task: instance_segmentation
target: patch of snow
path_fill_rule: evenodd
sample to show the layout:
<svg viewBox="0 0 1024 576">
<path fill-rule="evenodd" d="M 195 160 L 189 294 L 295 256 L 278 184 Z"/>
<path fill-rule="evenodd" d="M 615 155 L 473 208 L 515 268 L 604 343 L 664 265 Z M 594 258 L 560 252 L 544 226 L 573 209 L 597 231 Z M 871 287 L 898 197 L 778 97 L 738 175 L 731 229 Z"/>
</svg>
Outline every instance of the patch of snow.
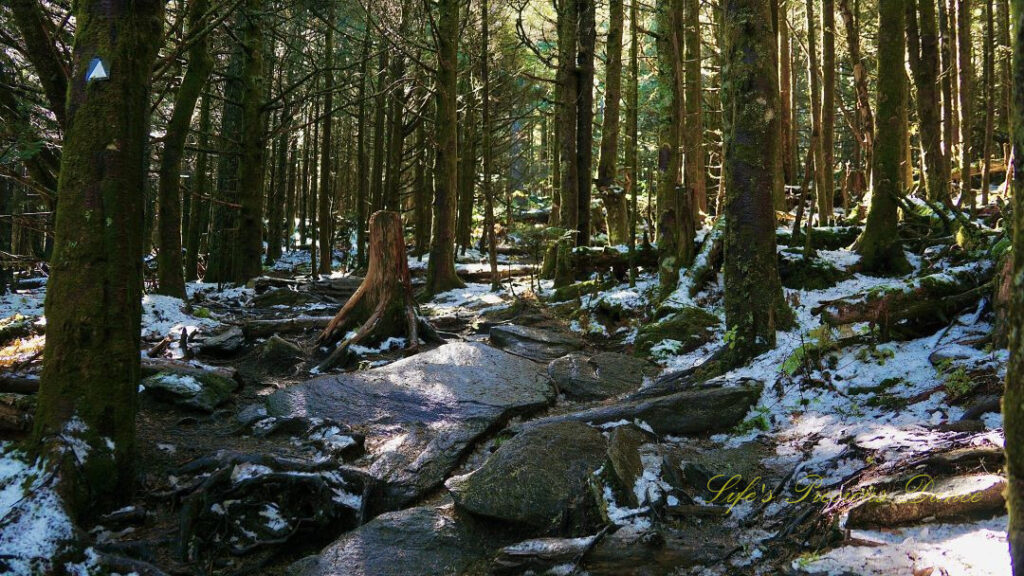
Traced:
<svg viewBox="0 0 1024 576">
<path fill-rule="evenodd" d="M 247 462 L 243 462 L 234 466 L 232 471 L 231 478 L 232 483 L 237 483 L 266 474 L 273 473 L 272 469 L 266 466 Z"/>
<path fill-rule="evenodd" d="M 218 321 L 207 318 L 200 318 L 184 312 L 185 302 L 178 298 L 162 295 L 148 294 L 143 297 L 142 339 L 161 339 L 168 335 L 179 336 L 182 329 L 187 329 L 190 334 L 197 331 L 207 331 L 219 325 Z"/>
</svg>

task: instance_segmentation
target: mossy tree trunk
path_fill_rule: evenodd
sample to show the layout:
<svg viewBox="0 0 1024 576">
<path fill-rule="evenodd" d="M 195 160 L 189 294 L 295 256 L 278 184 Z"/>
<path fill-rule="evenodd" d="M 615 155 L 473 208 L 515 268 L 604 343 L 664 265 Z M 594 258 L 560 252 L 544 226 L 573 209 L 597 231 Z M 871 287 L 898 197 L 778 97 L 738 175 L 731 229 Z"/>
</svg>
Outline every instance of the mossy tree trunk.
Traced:
<svg viewBox="0 0 1024 576">
<path fill-rule="evenodd" d="M 1013 267 L 1012 277 L 1013 287 L 1010 291 L 1010 357 L 1008 366 L 1003 408 L 1008 484 L 1006 496 L 1009 513 L 1009 541 L 1013 572 L 1017 576 L 1024 574 L 1024 0 L 1011 0 L 1011 12 L 1013 25 L 1013 39 L 1011 124 L 1013 169 L 1012 189 L 1014 200 Z"/>
<path fill-rule="evenodd" d="M 834 215 L 833 211 L 835 202 L 834 183 L 835 100 L 836 83 L 835 79 L 836 67 L 835 44 L 835 0 L 822 0 L 822 123 L 821 134 L 823 158 L 824 186 L 817 194 L 818 200 L 819 219 L 823 222 L 831 222 Z"/>
<path fill-rule="evenodd" d="M 723 15 L 723 39 L 724 171 L 726 227 L 724 245 L 725 310 L 730 339 L 724 361 L 732 365 L 740 363 L 775 345 L 775 330 L 791 323 L 791 313 L 785 303 L 777 267 L 775 228 L 776 222 L 773 207 L 773 172 L 778 166 L 776 155 L 780 152 L 778 79 L 772 54 L 774 48 L 769 0 L 725 0 Z"/>
<path fill-rule="evenodd" d="M 905 107 L 904 70 L 905 38 L 904 34 L 905 0 L 879 0 L 879 17 L 878 86 L 876 128 L 873 157 L 870 206 L 864 231 L 857 242 L 856 248 L 861 257 L 860 267 L 864 272 L 881 274 L 906 272 L 909 266 L 898 237 L 898 197 L 902 194 L 901 181 L 901 148 L 905 146 L 900 119 Z"/>
<path fill-rule="evenodd" d="M 700 5 L 699 0 L 684 0 L 684 11 L 686 23 L 684 32 L 685 48 L 685 135 L 684 139 L 685 153 L 685 193 L 691 209 L 690 213 L 695 227 L 701 223 L 702 214 L 707 212 L 707 199 L 703 139 L 703 122 L 702 118 L 703 98 L 701 32 L 699 13 Z M 693 252 L 692 241 L 686 249 Z"/>
<path fill-rule="evenodd" d="M 461 2 L 457 0 L 439 0 L 438 5 L 437 25 L 435 31 L 435 40 L 437 48 L 435 143 L 436 149 L 432 237 L 424 292 L 429 296 L 464 286 L 455 271 L 455 237 L 457 186 L 457 82 L 459 22 Z"/>
<path fill-rule="evenodd" d="M 818 58 L 816 20 L 814 13 L 814 0 L 807 0 L 805 6 L 806 22 L 808 31 L 807 40 L 807 62 L 809 94 L 812 121 L 810 143 L 813 151 L 814 167 L 814 185 L 815 195 L 819 202 L 818 209 L 820 222 L 825 223 L 827 219 L 832 210 L 823 211 L 826 194 L 830 187 L 827 181 L 830 176 L 825 153 L 822 102 L 821 72 Z"/>
<path fill-rule="evenodd" d="M 867 67 L 861 53 L 860 44 L 859 15 L 854 13 L 850 4 L 850 0 L 839 0 L 839 9 L 843 20 L 846 33 L 848 51 L 852 65 L 854 85 L 856 96 L 856 109 L 857 127 L 859 139 L 858 144 L 861 162 L 854 167 L 859 176 L 853 181 L 854 189 L 850 190 L 850 194 L 859 197 L 863 190 L 862 186 L 867 180 L 864 173 L 869 171 L 872 163 L 874 136 L 874 120 L 869 93 Z"/>
<path fill-rule="evenodd" d="M 239 45 L 234 45 L 227 66 L 223 91 L 224 98 L 220 116 L 221 120 L 216 145 L 218 152 L 216 196 L 212 206 L 212 218 L 208 254 L 208 263 L 204 281 L 217 283 L 233 281 L 232 276 L 235 265 L 235 248 L 238 222 L 238 207 L 237 198 L 240 149 L 239 144 L 242 134 L 242 112 L 240 104 L 243 94 L 242 71 L 245 57 L 243 48 Z M 234 17 L 235 30 L 243 25 L 244 17 L 239 10 Z"/>
<path fill-rule="evenodd" d="M 59 475 L 61 490 L 73 513 L 86 514 L 129 496 L 134 480 L 135 418 L 140 371 L 140 336 L 142 283 L 144 152 L 147 143 L 150 77 L 162 34 L 163 2 L 158 0 L 113 1 L 81 0 L 75 4 L 76 32 L 67 110 L 68 128 L 65 136 L 59 188 L 60 208 L 55 227 L 55 246 L 46 298 L 47 335 L 33 439 L 36 451 L 52 458 Z M 109 80 L 86 82 L 91 59 L 99 57 L 109 66 Z M 88 454 L 80 460 L 67 444 L 72 437 L 89 446 Z"/>
<path fill-rule="evenodd" d="M 620 108 L 622 69 L 623 7 L 623 0 L 609 0 L 609 20 L 605 85 L 605 102 L 597 180 L 599 194 L 605 207 L 609 240 L 612 245 L 625 244 L 628 228 L 628 210 L 626 192 L 617 182 L 618 145 L 620 133 Z"/>
<path fill-rule="evenodd" d="M 948 189 L 948 160 L 942 149 L 941 116 L 938 77 L 939 70 L 938 31 L 934 0 L 906 0 L 908 58 L 917 94 L 917 113 L 924 173 L 923 180 L 929 199 L 933 201 L 947 201 L 949 196 Z"/>
<path fill-rule="evenodd" d="M 797 152 L 792 145 L 795 140 L 793 136 L 794 129 L 793 116 L 793 92 L 791 88 L 792 78 L 792 54 L 790 36 L 790 27 L 788 19 L 788 0 L 777 0 L 772 4 L 776 12 L 775 17 L 776 31 L 779 43 L 778 58 L 781 112 L 780 125 L 782 153 L 783 184 L 793 184 L 796 180 L 796 156 Z M 783 194 L 775 198 L 776 209 L 786 210 L 785 188 Z"/>
<path fill-rule="evenodd" d="M 960 168 L 961 172 L 960 185 L 961 196 L 958 203 L 974 209 L 975 199 L 970 177 L 973 113 L 973 85 L 974 79 L 972 57 L 971 18 L 971 9 L 970 0 L 955 0 L 956 10 L 958 61 L 958 81 L 960 120 Z"/>
<path fill-rule="evenodd" d="M 182 255 L 181 204 L 180 179 L 184 149 L 196 103 L 213 68 L 214 62 L 207 45 L 206 35 L 202 32 L 209 7 L 209 0 L 190 0 L 188 7 L 186 27 L 190 44 L 188 55 L 188 68 L 176 93 L 172 115 L 166 129 L 158 179 L 158 233 L 159 243 L 157 257 L 158 293 L 181 298 L 185 298 L 185 288 Z M 192 38 L 193 34 L 199 34 L 199 38 Z"/>
<path fill-rule="evenodd" d="M 576 246 L 586 246 L 590 245 L 591 225 L 591 202 L 593 182 L 593 104 L 594 100 L 593 87 L 595 72 L 594 66 L 596 39 L 596 11 L 595 0 L 577 0 L 579 21 L 576 66 L 578 77 L 576 85 L 577 93 L 576 99 L 577 111 L 576 140 L 578 232 Z"/>
</svg>

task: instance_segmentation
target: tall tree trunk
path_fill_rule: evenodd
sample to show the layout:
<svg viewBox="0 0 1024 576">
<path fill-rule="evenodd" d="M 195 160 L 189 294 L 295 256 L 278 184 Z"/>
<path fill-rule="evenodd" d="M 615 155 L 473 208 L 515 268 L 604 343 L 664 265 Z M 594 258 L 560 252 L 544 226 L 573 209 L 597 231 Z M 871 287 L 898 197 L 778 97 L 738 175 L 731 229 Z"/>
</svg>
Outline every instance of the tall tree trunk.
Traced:
<svg viewBox="0 0 1024 576">
<path fill-rule="evenodd" d="M 208 49 L 205 34 L 200 34 L 198 38 L 189 38 L 188 67 L 176 94 L 173 111 L 165 132 L 163 152 L 159 169 L 158 194 L 158 231 L 159 243 L 157 257 L 158 293 L 183 298 L 185 294 L 182 253 L 180 177 L 185 144 L 197 100 L 213 68 L 214 63 Z M 190 0 L 188 8 L 186 29 L 190 35 L 199 33 L 204 25 L 204 18 L 209 8 L 208 0 Z"/>
<path fill-rule="evenodd" d="M 623 188 L 617 182 L 618 143 L 620 134 L 620 109 L 622 65 L 623 11 L 623 0 L 609 0 L 609 20 L 605 85 L 605 101 L 598 172 L 596 184 L 607 213 L 607 224 L 609 240 L 612 245 L 625 244 L 628 226 L 628 213 L 627 198 Z"/>
<path fill-rule="evenodd" d="M 982 161 L 982 174 L 981 205 L 988 205 L 991 168 L 991 163 L 996 100 L 995 95 L 994 56 L 994 29 L 992 0 L 985 0 L 985 15 L 986 31 L 984 41 L 983 70 L 983 82 L 985 93 L 985 119 Z"/>
<path fill-rule="evenodd" d="M 879 0 L 879 14 L 877 123 L 873 158 L 870 207 L 865 228 L 857 243 L 857 251 L 861 256 L 860 268 L 867 273 L 904 273 L 909 267 L 897 234 L 898 214 L 897 198 L 901 195 L 901 149 L 905 145 L 900 123 L 905 107 L 905 74 L 904 70 L 905 52 L 905 0 Z"/>
<path fill-rule="evenodd" d="M 376 93 L 375 100 L 374 143 L 373 170 L 371 178 L 371 197 L 372 213 L 383 209 L 383 193 L 385 153 L 385 122 L 386 100 L 386 77 L 388 66 L 388 46 L 377 46 L 379 50 L 377 80 L 375 84 Z"/>
<path fill-rule="evenodd" d="M 430 185 L 432 178 L 429 167 L 429 158 L 428 149 L 430 145 L 427 141 L 426 123 L 421 121 L 417 126 L 417 156 L 416 160 L 417 166 L 414 188 L 414 212 L 415 216 L 414 227 L 415 255 L 419 257 L 428 253 L 430 238 L 432 189 Z"/>
<path fill-rule="evenodd" d="M 358 92 L 358 127 L 357 146 L 358 166 L 356 200 L 356 265 L 361 268 L 365 264 L 366 232 L 368 214 L 369 190 L 369 160 L 366 148 L 368 139 L 367 96 L 370 50 L 372 43 L 371 31 L 372 27 L 369 13 L 367 11 L 360 68 L 360 80 Z"/>
<path fill-rule="evenodd" d="M 700 17 L 700 0 L 684 0 L 685 20 L 685 129 L 685 160 L 684 181 L 686 188 L 685 192 L 695 226 L 700 225 L 704 214 L 707 210 L 706 176 L 703 140 L 703 100 L 702 61 Z M 683 252 L 683 257 L 687 260 L 687 255 Z M 780 189 L 783 182 L 779 180 Z"/>
<path fill-rule="evenodd" d="M 10 5 L 14 20 L 26 49 L 23 54 L 32 64 L 47 100 L 48 108 L 54 115 L 62 129 L 66 129 L 68 121 L 66 105 L 69 80 L 67 64 L 58 47 L 57 34 L 50 19 L 44 10 L 44 4 L 35 0 L 11 0 Z"/>
<path fill-rule="evenodd" d="M 475 184 L 477 176 L 477 159 L 476 94 L 472 84 L 472 73 L 464 79 L 465 91 L 465 104 L 462 119 L 462 135 L 460 149 L 459 182 L 459 192 L 456 227 L 456 245 L 464 250 L 472 247 L 472 219 L 475 201 Z"/>
<path fill-rule="evenodd" d="M 834 207 L 834 148 L 835 98 L 836 85 L 835 78 L 836 65 L 835 48 L 835 11 L 834 0 L 822 0 L 822 113 L 821 136 L 823 155 L 823 188 L 817 191 L 819 218 L 822 222 L 829 222 L 833 219 Z"/>
<path fill-rule="evenodd" d="M 939 64 L 937 20 L 935 10 L 935 0 L 906 0 L 906 24 L 909 62 L 917 94 L 917 109 L 924 174 L 923 182 L 929 199 L 933 201 L 948 201 L 948 180 L 943 179 L 950 169 L 943 166 L 948 160 L 941 149 L 941 117 L 938 78 Z"/>
<path fill-rule="evenodd" d="M 774 170 L 780 166 L 776 158 L 780 151 L 778 75 L 772 55 L 774 48 L 769 0 L 725 0 L 723 7 L 723 115 L 725 202 L 726 227 L 724 245 L 725 310 L 727 327 L 732 337 L 726 352 L 726 364 L 739 364 L 774 346 L 776 329 L 786 327 L 791 321 L 791 313 L 785 303 L 777 267 L 775 231 L 776 225 L 773 203 Z"/>
<path fill-rule="evenodd" d="M 860 134 L 860 148 L 862 163 L 856 167 L 860 174 L 858 185 L 866 181 L 865 175 L 872 164 L 872 160 L 874 133 L 874 121 L 868 87 L 867 68 L 861 53 L 860 46 L 858 18 L 850 6 L 850 0 L 839 0 L 839 9 L 843 19 L 853 71 L 854 86 L 856 95 L 857 126 Z M 852 195 L 859 196 L 863 189 L 851 190 Z"/>
<path fill-rule="evenodd" d="M 974 80 L 971 45 L 971 13 L 970 0 L 955 0 L 956 6 L 958 61 L 958 80 L 960 119 L 960 168 L 961 172 L 960 185 L 961 197 L 958 203 L 962 205 L 965 201 L 968 207 L 973 209 L 975 204 L 975 198 L 970 178 L 972 141 L 971 134 L 973 122 L 973 85 Z"/>
<path fill-rule="evenodd" d="M 81 0 L 75 5 L 76 33 L 59 188 L 60 208 L 56 220 L 54 249 L 46 295 L 47 334 L 33 438 L 36 452 L 49 457 L 59 477 L 58 488 L 74 515 L 84 515 L 127 497 L 134 485 L 135 418 L 140 377 L 140 338 L 143 277 L 142 248 L 144 153 L 147 143 L 150 76 L 162 36 L 163 2 L 156 0 L 115 1 Z M 87 68 L 95 54 L 102 54 L 111 72 L 108 81 L 86 81 Z M 88 456 L 80 461 L 70 443 L 88 445 Z"/>
<path fill-rule="evenodd" d="M 235 265 L 235 245 L 237 237 L 238 215 L 238 179 L 240 151 L 240 142 L 242 138 L 242 109 L 240 105 L 244 90 L 242 78 L 245 57 L 242 45 L 234 45 L 228 64 L 224 88 L 224 96 L 217 147 L 218 151 L 216 197 L 212 205 L 212 219 L 208 255 L 208 264 L 204 281 L 216 283 L 230 282 Z M 244 17 L 239 11 L 235 16 L 235 27 L 240 28 L 243 24 Z"/>
<path fill-rule="evenodd" d="M 483 193 L 485 205 L 485 233 L 488 250 L 488 258 L 491 275 L 491 290 L 500 290 L 501 282 L 498 272 L 493 190 L 492 173 L 492 162 L 493 154 L 491 136 L 492 130 L 490 88 L 490 17 L 488 0 L 481 0 L 481 72 L 482 92 L 481 101 L 483 184 Z"/>
<path fill-rule="evenodd" d="M 238 190 L 239 212 L 235 262 L 236 269 L 231 276 L 232 281 L 241 283 L 261 274 L 263 249 L 264 162 L 263 153 L 265 141 L 263 136 L 264 120 L 262 107 L 264 95 L 264 47 L 262 18 L 263 0 L 245 0 L 243 7 L 243 25 L 245 61 L 243 73 L 242 122 L 242 134 L 238 173 Z"/>
<path fill-rule="evenodd" d="M 788 0 L 777 0 L 774 2 L 776 29 L 778 40 L 778 54 L 777 61 L 779 69 L 780 104 L 781 115 L 780 122 L 783 180 L 784 184 L 793 184 L 796 179 L 796 166 L 795 157 L 796 153 L 792 145 L 794 141 L 793 134 L 794 129 L 793 116 L 792 68 L 791 63 L 792 55 L 789 24 L 788 19 Z M 775 208 L 783 210 L 787 209 L 784 188 L 781 198 L 775 198 Z"/>
<path fill-rule="evenodd" d="M 641 0 L 630 0 L 630 29 L 629 74 L 626 95 L 626 112 L 625 171 L 624 177 L 626 194 L 630 197 L 629 224 L 627 239 L 630 265 L 630 287 L 635 286 L 636 277 L 635 254 L 635 237 L 637 214 L 637 197 L 639 189 L 638 150 L 639 78 L 639 13 L 637 4 Z"/>
<path fill-rule="evenodd" d="M 818 61 L 816 21 L 814 13 L 814 0 L 806 0 L 805 10 L 807 23 L 808 81 L 812 122 L 811 133 L 811 146 L 813 151 L 815 195 L 819 200 L 818 212 L 820 221 L 824 223 L 832 210 L 823 210 L 825 199 L 829 187 L 827 182 L 829 169 L 827 165 L 824 144 L 821 81 L 821 74 Z"/>
<path fill-rule="evenodd" d="M 1013 146 L 1012 188 L 1014 201 L 1013 265 L 1010 307 L 1009 358 L 1003 402 L 1003 410 L 1008 483 L 1006 493 L 1009 522 L 1008 536 L 1013 574 L 1018 576 L 1024 572 L 1024 24 L 1024 0 L 1012 0 L 1011 5 L 1013 32 L 1011 130 Z"/>
<path fill-rule="evenodd" d="M 662 90 L 660 117 L 661 126 L 658 165 L 659 174 L 657 198 L 658 225 L 659 274 L 662 293 L 666 295 L 673 290 L 678 282 L 679 272 L 682 267 L 689 264 L 693 257 L 693 233 L 693 220 L 687 196 L 681 189 L 681 181 L 684 101 L 683 40 L 683 0 L 664 0 L 659 5 L 657 46 L 659 66 L 658 71 L 658 81 Z"/>
<path fill-rule="evenodd" d="M 577 87 L 579 83 L 576 64 L 579 24 L 577 0 L 566 0 L 560 3 L 557 18 L 558 46 L 558 64 L 556 79 L 558 96 L 556 118 L 558 137 L 559 178 L 558 195 L 559 225 L 572 235 L 572 239 L 560 239 L 555 264 L 554 286 L 559 287 L 572 282 L 573 274 L 568 256 L 570 246 L 576 246 L 580 228 L 578 190 L 577 129 Z"/>
<path fill-rule="evenodd" d="M 593 94 L 595 47 L 596 43 L 596 11 L 595 0 L 577 0 L 579 23 L 578 29 L 579 39 L 577 50 L 577 118 L 576 139 L 578 224 L 577 246 L 586 246 L 590 245 L 591 223 L 591 201 L 593 182 L 592 164 L 593 154 Z"/>
<path fill-rule="evenodd" d="M 320 98 L 314 95 L 313 110 L 314 123 L 310 170 L 310 179 L 308 191 L 304 200 L 308 221 L 307 230 L 310 240 L 310 276 L 315 279 L 319 277 L 318 254 L 318 230 L 319 224 L 317 216 L 319 184 L 321 180 L 319 165 L 322 160 L 320 152 L 321 148 L 321 133 L 325 118 L 321 116 Z M 313 86 L 314 94 L 317 90 L 318 82 L 314 81 Z"/>
<path fill-rule="evenodd" d="M 955 100 L 954 89 L 955 71 L 953 39 L 950 32 L 949 19 L 946 0 L 938 0 L 939 51 L 942 106 L 942 138 L 943 148 L 942 152 L 943 162 L 942 167 L 943 173 L 942 178 L 946 185 L 946 197 L 942 199 L 945 203 L 950 204 L 951 182 L 951 175 L 955 137 Z"/>
<path fill-rule="evenodd" d="M 200 110 L 198 149 L 195 170 L 193 174 L 192 197 L 189 216 L 190 220 L 186 246 L 185 277 L 187 281 L 193 281 L 198 278 L 199 254 L 202 235 L 208 228 L 209 204 L 206 199 L 208 194 L 209 182 L 207 166 L 208 162 L 209 134 L 211 129 L 210 112 L 210 96 L 204 94 Z"/>
<path fill-rule="evenodd" d="M 331 214 L 330 203 L 333 188 L 333 173 L 332 164 L 334 151 L 333 133 L 333 110 L 334 106 L 333 93 L 335 87 L 333 70 L 335 59 L 334 35 L 335 17 L 335 2 L 328 2 L 325 39 L 324 78 L 324 112 L 321 151 L 321 167 L 319 193 L 317 200 L 319 255 L 319 272 L 327 275 L 331 274 L 332 256 Z M 401 163 L 399 155 L 399 168 Z"/>
<path fill-rule="evenodd" d="M 435 142 L 436 147 L 435 189 L 431 248 L 424 291 L 429 296 L 464 286 L 455 271 L 455 229 L 457 188 L 457 74 L 458 60 L 457 56 L 460 8 L 460 0 L 439 0 L 437 25 L 435 35 L 437 49 Z"/>
</svg>

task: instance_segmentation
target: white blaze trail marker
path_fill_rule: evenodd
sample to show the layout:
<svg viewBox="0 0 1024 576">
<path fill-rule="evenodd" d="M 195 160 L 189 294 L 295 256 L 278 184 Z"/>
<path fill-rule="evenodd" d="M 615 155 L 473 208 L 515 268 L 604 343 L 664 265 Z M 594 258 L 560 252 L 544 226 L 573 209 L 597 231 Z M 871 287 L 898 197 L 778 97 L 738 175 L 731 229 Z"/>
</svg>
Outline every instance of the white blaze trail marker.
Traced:
<svg viewBox="0 0 1024 576">
<path fill-rule="evenodd" d="M 90 63 L 86 73 L 86 82 L 100 81 L 109 79 L 108 65 L 99 58 L 93 58 Z"/>
</svg>

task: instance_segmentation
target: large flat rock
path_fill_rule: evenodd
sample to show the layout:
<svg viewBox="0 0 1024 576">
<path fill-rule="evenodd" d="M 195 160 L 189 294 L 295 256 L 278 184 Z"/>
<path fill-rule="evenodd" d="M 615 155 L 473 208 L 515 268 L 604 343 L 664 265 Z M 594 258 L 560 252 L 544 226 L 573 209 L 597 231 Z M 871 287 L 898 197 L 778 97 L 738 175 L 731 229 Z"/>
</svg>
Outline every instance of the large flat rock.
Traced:
<svg viewBox="0 0 1024 576">
<path fill-rule="evenodd" d="M 543 328 L 514 325 L 498 325 L 490 329 L 489 336 L 492 344 L 511 353 L 528 358 L 546 363 L 572 352 L 583 348 L 583 341 L 576 335 L 563 329 L 553 328 Z"/>
<path fill-rule="evenodd" d="M 400 508 L 441 484 L 478 437 L 513 416 L 532 412 L 551 404 L 555 393 L 543 366 L 479 343 L 451 343 L 380 368 L 320 377 L 278 392 L 268 398 L 268 413 L 278 417 L 321 417 L 340 422 L 365 435 L 367 452 L 376 458 L 369 472 L 379 481 L 376 491 L 368 494 L 367 508 L 372 513 Z"/>
<path fill-rule="evenodd" d="M 506 542 L 475 522 L 455 516 L 451 510 L 420 507 L 384 514 L 355 530 L 346 534 L 323 550 L 319 556 L 307 558 L 293 565 L 292 572 L 300 576 L 434 576 L 475 574 L 486 574 L 489 554 Z"/>
</svg>

